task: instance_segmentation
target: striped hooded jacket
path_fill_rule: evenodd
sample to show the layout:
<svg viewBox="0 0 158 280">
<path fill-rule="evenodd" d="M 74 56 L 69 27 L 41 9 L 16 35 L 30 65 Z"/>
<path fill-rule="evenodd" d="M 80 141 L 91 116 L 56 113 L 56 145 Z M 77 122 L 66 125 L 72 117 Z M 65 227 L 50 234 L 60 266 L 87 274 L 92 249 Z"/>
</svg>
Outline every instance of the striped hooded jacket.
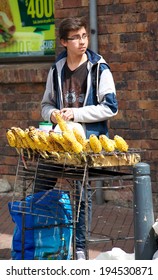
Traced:
<svg viewBox="0 0 158 280">
<path fill-rule="evenodd" d="M 98 136 L 101 134 L 105 134 L 108 135 L 108 131 L 107 120 L 117 114 L 118 110 L 118 106 L 116 96 L 116 92 L 114 83 L 112 75 L 109 67 L 101 55 L 95 53 L 91 50 L 87 49 L 86 53 L 88 58 L 87 69 L 88 67 L 87 84 L 87 89 L 84 102 L 83 107 L 77 108 L 72 108 L 74 116 L 74 122 L 81 123 L 86 133 L 86 137 L 89 138 L 90 134 L 94 134 Z M 63 108 L 63 103 L 62 86 L 64 63 L 65 65 L 67 54 L 65 50 L 58 56 L 57 60 L 50 70 L 48 74 L 45 92 L 41 104 L 42 116 L 45 121 L 50 121 L 51 114 L 54 110 Z"/>
</svg>

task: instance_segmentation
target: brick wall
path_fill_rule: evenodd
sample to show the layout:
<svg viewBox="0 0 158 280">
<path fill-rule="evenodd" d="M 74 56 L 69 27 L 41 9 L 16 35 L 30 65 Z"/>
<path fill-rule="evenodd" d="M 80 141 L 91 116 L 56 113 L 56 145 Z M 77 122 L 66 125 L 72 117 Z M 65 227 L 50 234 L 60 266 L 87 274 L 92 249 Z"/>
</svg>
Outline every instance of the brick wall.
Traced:
<svg viewBox="0 0 158 280">
<path fill-rule="evenodd" d="M 114 134 L 118 134 L 122 136 L 126 139 L 131 147 L 146 150 L 142 154 L 142 160 L 151 165 L 151 171 L 153 191 L 157 192 L 158 170 L 157 172 L 158 162 L 158 84 L 157 80 L 158 74 L 157 70 L 158 68 L 157 56 L 158 34 L 157 22 L 158 12 L 158 1 L 128 0 L 113 1 L 111 0 L 97 0 L 98 28 L 98 50 L 110 65 L 114 78 L 116 86 L 119 105 L 119 113 L 110 123 L 110 135 L 112 138 Z M 88 1 L 72 1 L 56 1 L 56 18 L 57 28 L 60 19 L 70 16 L 84 16 L 89 17 L 89 12 Z"/>
<path fill-rule="evenodd" d="M 41 115 L 40 102 L 42 98 L 45 86 L 46 77 L 47 77 L 48 70 L 52 62 L 48 63 L 42 63 L 34 64 L 30 63 L 20 64 L 8 64 L 0 65 L 0 101 L 1 99 L 0 108 L 0 128 L 1 132 L 0 139 L 0 177 L 6 178 L 13 185 L 16 170 L 17 160 L 18 160 L 17 153 L 13 148 L 9 147 L 6 138 L 6 130 L 12 126 L 19 126 L 23 128 L 27 128 L 30 125 L 38 126 L 39 121 L 41 121 Z"/>
<path fill-rule="evenodd" d="M 98 28 L 98 34 L 99 52 L 110 65 L 114 78 L 116 86 L 119 105 L 119 113 L 110 123 L 110 137 L 117 133 L 126 139 L 131 147 L 145 149 L 146 151 L 142 154 L 143 160 L 151 165 L 152 183 L 153 191 L 157 193 L 158 170 L 157 172 L 158 160 L 158 99 L 157 66 L 157 56 L 158 30 L 157 26 L 158 8 L 158 1 L 153 0 L 149 1 L 137 0 L 97 0 Z M 9 157 L 15 153 L 6 145 L 5 132 L 6 128 L 12 125 L 19 125 L 23 127 L 39 122 L 40 118 L 40 106 L 39 104 L 43 94 L 46 77 L 50 64 L 43 63 L 39 64 L 30 64 L 10 65 L 0 66 L 0 99 L 1 97 L 0 111 L 1 121 L 0 125 L 1 131 L 0 154 L 1 158 L 0 163 L 0 172 L 2 176 L 6 175 L 13 176 L 15 169 L 14 165 L 15 161 L 14 157 Z M 84 16 L 89 17 L 89 1 L 83 0 L 55 0 L 55 7 L 56 26 L 58 31 L 59 22 L 62 18 L 70 16 Z M 58 39 L 57 40 L 57 55 L 61 50 Z"/>
</svg>

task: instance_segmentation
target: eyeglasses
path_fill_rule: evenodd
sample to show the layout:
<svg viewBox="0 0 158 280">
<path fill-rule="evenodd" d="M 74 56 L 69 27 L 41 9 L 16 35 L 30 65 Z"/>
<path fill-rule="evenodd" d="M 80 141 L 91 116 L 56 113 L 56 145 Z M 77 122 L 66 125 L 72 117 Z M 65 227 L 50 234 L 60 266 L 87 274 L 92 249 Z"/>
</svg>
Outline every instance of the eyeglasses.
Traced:
<svg viewBox="0 0 158 280">
<path fill-rule="evenodd" d="M 84 34 L 81 36 L 77 34 L 78 35 L 71 36 L 73 37 L 69 37 L 65 40 L 76 41 L 80 41 L 82 38 L 82 40 L 86 40 L 88 37 L 88 35 L 86 34 Z"/>
</svg>

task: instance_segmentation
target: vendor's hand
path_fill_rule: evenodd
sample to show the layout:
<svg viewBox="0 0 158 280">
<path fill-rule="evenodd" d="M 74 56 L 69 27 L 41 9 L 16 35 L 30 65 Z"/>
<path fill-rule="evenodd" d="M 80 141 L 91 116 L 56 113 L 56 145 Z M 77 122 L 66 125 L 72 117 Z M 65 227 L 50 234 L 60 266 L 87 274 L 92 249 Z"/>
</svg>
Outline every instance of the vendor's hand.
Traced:
<svg viewBox="0 0 158 280">
<path fill-rule="evenodd" d="M 69 121 L 74 119 L 74 116 L 72 108 L 64 108 L 60 110 L 61 115 L 62 117 L 65 121 Z"/>
<path fill-rule="evenodd" d="M 50 118 L 52 123 L 57 124 L 57 121 L 55 117 L 55 113 L 58 113 L 56 112 L 60 113 L 60 110 L 57 110 L 53 111 Z"/>
</svg>

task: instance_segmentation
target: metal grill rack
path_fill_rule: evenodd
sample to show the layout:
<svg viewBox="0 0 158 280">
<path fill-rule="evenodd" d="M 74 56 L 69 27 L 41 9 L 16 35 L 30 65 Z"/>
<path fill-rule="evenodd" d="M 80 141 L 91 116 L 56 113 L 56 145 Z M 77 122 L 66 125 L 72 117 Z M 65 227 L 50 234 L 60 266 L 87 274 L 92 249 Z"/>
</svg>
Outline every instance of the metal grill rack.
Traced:
<svg viewBox="0 0 158 280">
<path fill-rule="evenodd" d="M 79 215 L 80 209 L 81 198 L 84 181 L 81 186 L 81 190 L 80 194 L 77 193 L 76 188 L 76 180 L 82 177 L 77 175 L 75 177 L 72 172 L 70 176 L 70 170 L 66 167 L 62 165 L 50 164 L 52 163 L 48 162 L 39 155 L 32 159 L 28 159 L 28 155 L 25 154 L 25 165 L 22 157 L 20 155 L 19 157 L 16 174 L 13 196 L 11 204 L 11 210 L 14 212 L 18 212 L 22 213 L 22 259 L 24 259 L 25 251 L 24 252 L 25 234 L 25 230 L 27 229 L 25 226 L 25 220 L 26 214 L 34 215 L 38 216 L 39 227 L 43 217 L 45 217 L 49 224 L 49 219 L 58 218 L 60 225 L 58 226 L 63 226 L 64 218 L 60 214 L 60 203 L 55 203 L 55 210 L 53 207 L 53 212 L 50 212 L 50 208 L 42 203 L 35 204 L 33 200 L 35 194 L 42 192 L 47 196 L 47 200 L 51 205 L 51 190 L 53 190 L 60 199 L 60 194 L 63 192 L 68 195 L 69 199 L 64 199 L 62 202 L 67 210 L 71 212 L 72 214 L 66 226 L 73 228 L 72 257 L 75 258 L 76 237 L 75 234 L 76 222 L 78 222 Z M 29 205 L 25 199 L 30 196 L 31 198 L 31 202 Z M 20 207 L 17 207 L 17 202 L 20 202 Z M 58 197 L 55 198 L 58 200 Z"/>
<path fill-rule="evenodd" d="M 64 168 L 63 166 L 51 164 L 42 159 L 39 155 L 33 161 L 29 159 L 25 156 L 25 161 L 27 164 L 27 168 L 24 167 L 23 162 L 20 155 L 18 163 L 15 182 L 12 203 L 13 208 L 15 201 L 23 201 L 23 207 L 21 211 L 24 213 L 32 213 L 32 204 L 28 210 L 24 200 L 27 196 L 32 195 L 39 192 L 47 191 L 51 189 L 56 190 L 68 192 L 70 196 L 71 202 L 75 201 L 75 200 L 79 201 L 80 197 L 76 198 L 75 187 L 75 182 L 64 177 Z M 43 215 L 43 216 L 47 216 L 47 209 Z M 76 222 L 77 216 L 74 219 Z"/>
<path fill-rule="evenodd" d="M 110 187 L 112 187 L 114 181 L 129 181 L 133 179 L 133 175 L 131 171 L 130 173 L 124 172 L 120 172 L 117 166 L 108 167 L 104 166 L 98 167 L 89 166 L 87 161 L 81 166 L 68 165 L 66 159 L 63 164 L 59 164 L 51 159 L 45 159 L 41 157 L 41 155 L 36 154 L 36 156 L 30 159 L 26 153 L 24 156 L 25 160 L 25 164 L 22 156 L 19 156 L 19 159 L 17 168 L 16 177 L 12 202 L 12 211 L 18 211 L 14 206 L 14 202 L 19 201 L 23 201 L 22 207 L 20 210 L 24 216 L 28 212 L 33 215 L 37 215 L 32 211 L 33 205 L 31 204 L 27 210 L 27 204 L 25 204 L 25 198 L 30 195 L 32 196 L 40 191 L 45 191 L 50 189 L 67 192 L 70 198 L 72 210 L 72 218 L 69 225 L 73 227 L 73 242 L 72 246 L 73 250 L 73 259 L 75 259 L 76 238 L 75 231 L 78 220 L 80 209 L 80 205 L 83 188 L 85 188 L 85 206 L 86 244 L 86 259 L 89 259 L 88 250 L 89 242 L 93 242 L 89 240 L 88 227 L 88 193 L 89 183 L 92 182 L 102 181 L 110 183 Z M 76 186 L 76 181 L 81 181 L 81 191 L 79 195 L 77 195 Z M 45 207 L 45 211 L 41 214 L 39 216 L 41 215 L 49 218 L 47 211 L 47 207 Z M 92 184 L 93 186 L 91 187 L 94 192 L 97 190 L 96 184 Z M 131 150 L 131 154 L 135 153 L 139 153 L 141 151 Z M 57 216 L 59 214 L 59 210 L 57 205 L 56 214 Z M 25 231 L 25 227 L 23 224 L 23 231 Z M 25 242 L 22 240 L 22 244 Z M 24 253 L 24 247 L 23 249 L 23 255 Z M 130 151 L 128 154 L 130 155 Z M 24 240 L 24 233 L 23 238 Z M 40 216 L 39 219 L 40 222 Z"/>
</svg>

